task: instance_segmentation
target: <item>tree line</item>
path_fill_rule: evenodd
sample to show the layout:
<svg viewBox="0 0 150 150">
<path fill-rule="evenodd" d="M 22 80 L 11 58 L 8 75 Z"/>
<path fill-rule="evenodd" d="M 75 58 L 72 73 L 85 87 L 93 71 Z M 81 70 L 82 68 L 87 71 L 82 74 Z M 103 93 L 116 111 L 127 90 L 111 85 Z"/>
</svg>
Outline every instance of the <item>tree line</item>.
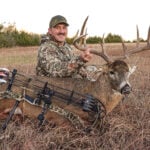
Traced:
<svg viewBox="0 0 150 150">
<path fill-rule="evenodd" d="M 25 31 L 22 30 L 20 31 L 17 30 L 15 24 L 4 25 L 4 23 L 0 23 L 0 48 L 5 47 L 23 46 L 35 46 L 40 45 L 43 35 L 41 35 L 34 33 L 29 33 Z M 121 41 L 121 37 L 122 36 L 110 33 L 104 38 L 104 39 L 106 43 L 120 43 Z M 87 44 L 96 44 L 100 42 L 102 42 L 102 37 L 96 36 L 92 37 L 88 37 L 86 40 Z M 65 40 L 70 44 L 72 44 L 74 37 L 69 37 Z M 142 39 L 139 41 L 144 42 L 144 40 Z M 130 41 L 125 41 L 128 42 L 132 42 Z M 134 42 L 136 41 L 131 41 Z"/>
<path fill-rule="evenodd" d="M 2 47 L 6 47 L 23 46 L 34 46 L 39 45 L 40 41 L 40 35 L 38 34 L 33 33 L 29 33 L 25 31 L 21 30 L 23 31 L 18 31 L 16 28 L 15 24 L 10 24 L 7 26 L 3 25 L 5 24 L 0 24 L 0 48 Z"/>
</svg>

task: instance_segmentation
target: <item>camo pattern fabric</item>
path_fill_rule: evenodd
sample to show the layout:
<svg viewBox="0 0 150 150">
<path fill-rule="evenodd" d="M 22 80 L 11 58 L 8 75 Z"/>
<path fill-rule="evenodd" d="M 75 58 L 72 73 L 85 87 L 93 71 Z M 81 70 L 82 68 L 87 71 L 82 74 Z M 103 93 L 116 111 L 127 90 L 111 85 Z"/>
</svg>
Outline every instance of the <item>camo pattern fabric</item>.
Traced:
<svg viewBox="0 0 150 150">
<path fill-rule="evenodd" d="M 40 76 L 57 77 L 65 77 L 82 78 L 86 78 L 87 76 L 87 74 L 83 68 L 84 68 L 85 62 L 79 57 L 81 56 L 76 56 L 73 52 L 73 50 L 69 44 L 65 43 L 64 46 L 59 46 L 58 43 L 51 39 L 51 37 L 48 39 L 43 43 L 41 45 L 38 50 L 38 54 L 36 70 L 36 74 Z"/>
</svg>

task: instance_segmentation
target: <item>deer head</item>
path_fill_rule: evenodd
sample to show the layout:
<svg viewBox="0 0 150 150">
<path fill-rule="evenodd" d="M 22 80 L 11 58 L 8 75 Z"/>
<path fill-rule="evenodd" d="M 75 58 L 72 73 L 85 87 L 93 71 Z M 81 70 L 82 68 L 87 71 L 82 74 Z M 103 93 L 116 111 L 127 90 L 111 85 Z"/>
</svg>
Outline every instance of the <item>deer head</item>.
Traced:
<svg viewBox="0 0 150 150">
<path fill-rule="evenodd" d="M 106 52 L 105 47 L 104 34 L 103 37 L 101 44 L 100 42 L 101 47 L 101 51 L 96 50 L 91 48 L 88 48 L 92 54 L 99 56 L 105 60 L 106 61 L 104 72 L 107 76 L 112 89 L 113 89 L 120 92 L 122 94 L 129 94 L 131 91 L 131 86 L 129 82 L 129 78 L 130 76 L 134 71 L 136 67 L 135 66 L 132 68 L 124 61 L 123 60 L 131 55 L 142 51 L 149 50 L 150 50 L 150 28 L 149 28 L 147 40 L 147 45 L 143 47 L 139 47 L 139 31 L 137 26 L 137 47 L 133 49 L 128 50 L 124 43 L 123 38 L 122 40 L 122 44 L 124 55 L 122 56 L 120 56 L 113 60 L 113 59 L 108 56 Z M 79 37 L 76 37 L 73 43 L 73 44 L 77 49 L 82 51 L 86 51 L 87 47 L 85 43 L 86 43 L 86 35 L 88 34 L 84 34 L 84 30 L 88 17 L 87 17 L 84 22 L 82 26 L 81 32 Z M 84 43 L 84 47 L 83 47 L 81 43 Z M 80 41 L 80 44 L 78 44 L 78 41 Z M 82 38 L 82 42 L 81 40 Z"/>
</svg>

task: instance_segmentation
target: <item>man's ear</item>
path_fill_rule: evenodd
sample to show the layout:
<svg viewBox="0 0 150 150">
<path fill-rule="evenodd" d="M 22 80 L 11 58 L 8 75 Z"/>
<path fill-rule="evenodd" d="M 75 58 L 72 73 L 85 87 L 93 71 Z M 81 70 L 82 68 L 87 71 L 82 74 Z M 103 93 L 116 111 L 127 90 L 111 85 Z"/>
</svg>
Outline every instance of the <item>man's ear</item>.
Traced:
<svg viewBox="0 0 150 150">
<path fill-rule="evenodd" d="M 52 32 L 51 28 L 48 28 L 48 33 L 51 34 Z"/>
</svg>

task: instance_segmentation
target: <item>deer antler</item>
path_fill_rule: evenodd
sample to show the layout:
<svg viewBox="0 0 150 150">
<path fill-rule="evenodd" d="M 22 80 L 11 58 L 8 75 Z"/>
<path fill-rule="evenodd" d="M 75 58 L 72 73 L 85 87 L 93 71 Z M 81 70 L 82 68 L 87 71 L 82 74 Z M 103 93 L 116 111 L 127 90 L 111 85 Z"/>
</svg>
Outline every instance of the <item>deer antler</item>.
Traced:
<svg viewBox="0 0 150 150">
<path fill-rule="evenodd" d="M 140 41 L 139 34 L 139 30 L 137 25 L 137 37 L 136 48 L 130 49 L 127 51 L 127 47 L 126 47 L 124 42 L 122 38 L 122 45 L 124 53 L 124 56 L 116 58 L 119 59 L 124 59 L 128 57 L 133 54 L 143 51 L 148 50 L 150 50 L 150 26 L 148 30 L 147 43 L 145 46 L 141 47 L 139 45 Z"/>
<path fill-rule="evenodd" d="M 85 51 L 87 50 L 86 43 L 86 38 L 87 34 L 84 34 L 85 27 L 88 19 L 88 16 L 87 16 L 82 26 L 80 36 L 74 39 L 73 44 L 78 50 Z M 103 42 L 101 43 L 100 43 L 102 48 L 102 52 L 98 52 L 98 51 L 94 49 L 88 48 L 90 52 L 91 53 L 101 57 L 107 62 L 109 62 L 107 63 L 111 62 L 110 58 L 108 56 L 105 51 L 104 46 L 104 35 L 103 37 L 103 41 L 102 39 Z M 80 44 L 76 43 L 79 41 L 80 41 Z M 84 47 L 82 47 L 82 45 L 84 42 Z M 82 42 L 81 40 L 82 38 Z"/>
<path fill-rule="evenodd" d="M 122 45 L 124 54 L 123 56 L 119 56 L 115 59 L 124 59 L 128 57 L 133 54 L 143 51 L 148 50 L 150 50 L 150 27 L 149 27 L 147 39 L 147 45 L 142 47 L 139 46 L 140 41 L 139 36 L 139 30 L 137 25 L 137 39 L 136 48 L 130 49 L 128 50 L 122 38 Z M 84 30 L 88 19 L 88 17 L 87 17 L 84 22 L 82 26 L 80 36 L 75 38 L 73 42 L 73 45 L 79 50 L 83 51 L 87 50 L 87 46 L 82 47 L 83 42 L 86 46 L 86 39 L 87 34 L 84 34 Z M 94 49 L 90 48 L 88 48 L 90 51 L 90 53 L 97 55 L 101 57 L 107 62 L 109 63 L 112 62 L 112 61 L 108 55 L 107 54 L 104 47 L 105 42 L 104 40 L 104 36 L 103 34 L 103 38 L 101 43 L 100 43 L 102 50 L 101 52 L 98 51 Z M 78 44 L 78 41 L 80 41 L 80 44 Z M 82 38 L 82 42 L 81 40 Z"/>
</svg>

